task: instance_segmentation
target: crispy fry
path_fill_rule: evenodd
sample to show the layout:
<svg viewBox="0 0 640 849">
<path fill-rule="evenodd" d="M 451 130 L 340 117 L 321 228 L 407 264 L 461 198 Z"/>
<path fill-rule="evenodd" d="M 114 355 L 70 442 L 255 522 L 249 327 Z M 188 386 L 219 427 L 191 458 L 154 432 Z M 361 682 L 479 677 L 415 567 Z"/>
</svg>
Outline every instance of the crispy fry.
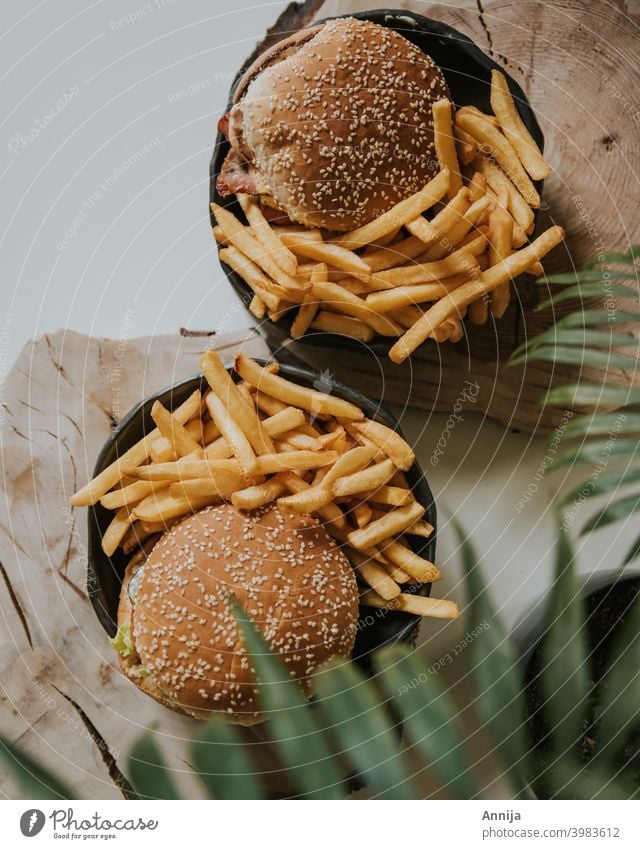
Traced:
<svg viewBox="0 0 640 849">
<path fill-rule="evenodd" d="M 258 456 L 254 465 L 254 474 L 271 474 L 285 471 L 310 469 L 333 464 L 338 458 L 337 452 L 327 451 L 321 452 L 313 451 L 294 450 L 283 452 Z"/>
<path fill-rule="evenodd" d="M 96 503 L 102 496 L 111 489 L 133 468 L 140 465 L 148 458 L 154 443 L 161 435 L 160 431 L 156 428 L 133 446 L 91 481 L 75 493 L 70 500 L 73 506 L 89 506 Z M 200 410 L 201 393 L 197 390 L 173 412 L 175 419 L 179 424 L 184 424 Z"/>
<path fill-rule="evenodd" d="M 336 503 L 329 503 L 315 511 L 319 516 L 323 518 L 328 525 L 327 530 L 333 534 L 336 532 L 346 530 L 347 524 L 344 515 Z M 280 472 L 277 477 L 285 486 L 290 493 L 297 493 L 303 491 L 311 487 L 293 472 Z"/>
<path fill-rule="evenodd" d="M 415 218 L 442 198 L 449 188 L 450 176 L 449 171 L 445 168 L 440 171 L 424 188 L 412 196 L 400 202 L 371 222 L 363 226 L 341 236 L 334 240 L 334 244 L 354 250 L 366 244 L 374 243 L 378 239 L 401 226 L 408 221 Z"/>
<path fill-rule="evenodd" d="M 515 221 L 523 231 L 528 231 L 534 223 L 534 213 L 525 199 L 505 173 L 494 163 L 482 154 L 478 154 L 471 166 L 486 179 L 488 185 L 495 193 L 498 200 L 498 206 L 509 211 Z"/>
<path fill-rule="evenodd" d="M 422 263 L 434 262 L 442 259 L 453 250 L 460 245 L 470 231 L 477 237 L 480 223 L 488 213 L 491 203 L 491 199 L 485 195 L 478 200 L 474 201 L 457 223 L 435 243 L 430 246 L 424 253 L 418 255 L 417 260 Z M 465 251 L 472 254 L 467 245 Z"/>
<path fill-rule="evenodd" d="M 205 378 L 211 389 L 224 404 L 233 420 L 240 426 L 256 454 L 273 453 L 274 449 L 272 441 L 257 414 L 254 405 L 247 402 L 234 382 L 217 354 L 212 351 L 208 351 L 202 356 L 200 364 Z"/>
<path fill-rule="evenodd" d="M 506 260 L 483 273 L 480 278 L 465 284 L 447 295 L 430 308 L 418 322 L 391 348 L 389 355 L 393 362 L 401 363 L 446 319 L 459 313 L 460 309 L 467 306 L 479 297 L 516 277 L 534 262 L 539 260 L 564 239 L 564 230 L 558 226 L 552 226 L 528 246 L 510 256 Z"/>
<path fill-rule="evenodd" d="M 348 548 L 345 552 L 358 575 L 382 598 L 388 601 L 397 597 L 401 594 L 401 588 L 389 575 L 386 570 L 373 559 L 368 557 L 355 549 Z"/>
<path fill-rule="evenodd" d="M 312 294 L 323 301 L 323 307 L 340 312 L 357 319 L 371 326 L 374 331 L 383 336 L 399 336 L 402 331 L 400 327 L 388 318 L 374 311 L 359 297 L 350 293 L 339 285 L 330 283 L 312 283 Z"/>
<path fill-rule="evenodd" d="M 316 315 L 311 325 L 312 328 L 323 332 L 346 336 L 366 343 L 373 339 L 375 332 L 370 325 L 358 319 L 345 315 L 338 314 L 325 310 L 320 310 Z"/>
<path fill-rule="evenodd" d="M 309 287 L 306 281 L 294 278 L 279 266 L 265 248 L 233 214 L 219 205 L 212 203 L 211 208 L 218 223 L 231 244 L 263 270 L 282 290 L 287 299 L 300 302 Z"/>
<path fill-rule="evenodd" d="M 416 236 L 412 235 L 391 246 L 378 249 L 369 255 L 365 255 L 364 258 L 372 272 L 382 271 L 402 264 L 402 263 L 415 258 L 424 252 L 424 244 L 422 240 Z"/>
<path fill-rule="evenodd" d="M 316 512 L 328 504 L 332 503 L 333 497 L 332 491 L 320 483 L 311 487 L 289 495 L 278 498 L 278 505 L 282 510 L 294 513 L 311 513 Z"/>
<path fill-rule="evenodd" d="M 101 544 L 103 552 L 109 557 L 113 555 L 128 531 L 133 521 L 133 516 L 127 507 L 122 507 L 115 515 L 103 534 Z"/>
<path fill-rule="evenodd" d="M 371 521 L 373 512 L 369 504 L 365 501 L 361 501 L 354 504 L 352 510 L 356 523 L 359 528 L 365 527 Z"/>
<path fill-rule="evenodd" d="M 170 495 L 174 498 L 178 499 L 185 497 L 191 500 L 197 500 L 211 496 L 215 496 L 221 499 L 229 499 L 233 493 L 246 485 L 247 479 L 245 475 L 226 471 L 207 476 L 209 477 L 186 479 L 170 485 Z"/>
<path fill-rule="evenodd" d="M 420 520 L 408 528 L 405 533 L 426 538 L 431 537 L 434 531 L 433 526 L 424 520 Z"/>
<path fill-rule="evenodd" d="M 370 419 L 366 419 L 361 422 L 355 422 L 352 426 L 356 432 L 370 441 L 392 460 L 395 466 L 402 471 L 408 471 L 415 462 L 415 454 L 412 448 L 401 435 L 384 424 Z"/>
<path fill-rule="evenodd" d="M 372 521 L 367 527 L 353 531 L 347 535 L 351 545 L 360 550 L 371 546 L 375 546 L 391 537 L 403 532 L 408 527 L 423 516 L 425 508 L 417 502 L 413 502 L 407 506 L 395 509 Z"/>
<path fill-rule="evenodd" d="M 211 391 L 206 398 L 207 407 L 212 418 L 215 422 L 231 451 L 240 464 L 242 471 L 246 474 L 252 473 L 256 460 L 256 455 L 246 435 L 234 419 L 223 402 Z M 210 453 L 208 448 L 206 453 Z"/>
<path fill-rule="evenodd" d="M 285 243 L 296 255 L 317 261 L 349 273 L 369 275 L 370 271 L 369 266 L 354 252 L 344 247 L 334 244 L 307 238 L 303 232 L 298 234 L 287 234 L 282 237 Z"/>
<path fill-rule="evenodd" d="M 456 123 L 455 132 L 457 143 L 456 147 L 459 160 L 465 166 L 471 162 L 477 153 L 478 149 L 477 142 L 467 133 L 459 128 Z"/>
<path fill-rule="evenodd" d="M 291 326 L 291 335 L 293 339 L 301 338 L 309 328 L 316 315 L 320 305 L 318 299 L 312 294 L 307 294 Z M 326 264 L 322 263 L 317 263 L 313 269 L 310 278 L 311 286 L 327 280 L 328 276 L 328 269 Z"/>
<path fill-rule="evenodd" d="M 259 320 L 263 319 L 267 312 L 267 308 L 265 302 L 261 299 L 259 295 L 255 294 L 252 299 L 249 306 L 249 310 L 254 317 Z"/>
<path fill-rule="evenodd" d="M 262 483 L 239 490 L 231 494 L 231 502 L 236 507 L 247 511 L 254 510 L 277 499 L 286 489 L 284 483 L 276 478 L 273 478 Z"/>
<path fill-rule="evenodd" d="M 235 271 L 264 303 L 267 308 L 273 310 L 277 309 L 281 299 L 288 293 L 281 289 L 269 279 L 255 263 L 235 247 L 231 246 L 220 250 L 219 259 Z"/>
<path fill-rule="evenodd" d="M 470 204 L 470 193 L 468 188 L 462 187 L 442 210 L 430 221 L 421 216 L 406 223 L 407 229 L 424 243 L 425 248 L 440 238 L 446 235 L 451 228 L 456 225 L 469 208 Z"/>
<path fill-rule="evenodd" d="M 478 263 L 474 256 L 463 251 L 459 251 L 446 258 L 429 263 L 423 263 L 401 268 L 396 268 L 376 273 L 372 279 L 377 280 L 383 280 L 394 285 L 401 285 L 414 284 L 438 281 L 449 276 L 463 272 L 468 273 L 478 268 Z"/>
<path fill-rule="evenodd" d="M 434 582 L 440 580 L 442 576 L 440 572 L 434 564 L 427 560 L 417 555 L 407 546 L 397 540 L 393 540 L 385 544 L 382 550 L 390 562 L 400 567 L 418 582 L 423 583 Z"/>
<path fill-rule="evenodd" d="M 155 401 L 151 410 L 151 416 L 157 427 L 160 432 L 165 438 L 169 439 L 177 456 L 182 457 L 189 454 L 196 453 L 201 453 L 201 446 L 189 434 L 185 427 L 179 423 L 173 415 L 162 405 L 160 401 Z"/>
<path fill-rule="evenodd" d="M 497 129 L 489 122 L 477 115 L 467 113 L 459 114 L 458 121 L 460 127 L 476 139 L 482 149 L 488 150 L 496 161 L 510 178 L 530 206 L 536 208 L 540 206 L 540 197 L 529 177 L 523 167 L 510 141 Z"/>
<path fill-rule="evenodd" d="M 462 186 L 462 180 L 456 150 L 452 119 L 452 103 L 447 99 L 442 99 L 433 104 L 432 110 L 435 147 L 437 159 L 442 169 L 448 169 L 450 174 L 449 186 L 447 192 L 450 198 L 454 197 Z"/>
<path fill-rule="evenodd" d="M 353 404 L 342 399 L 295 384 L 271 373 L 242 354 L 238 354 L 235 363 L 235 369 L 239 375 L 261 391 L 287 404 L 293 405 L 317 414 L 326 413 L 337 417 L 356 421 L 365 417 L 362 411 Z"/>
<path fill-rule="evenodd" d="M 251 197 L 245 194 L 238 194 L 237 199 L 251 227 L 252 231 L 262 245 L 267 249 L 278 266 L 291 276 L 295 276 L 297 268 L 297 258 L 284 244 L 281 237 L 264 216 L 260 207 Z"/>
<path fill-rule="evenodd" d="M 497 70 L 492 70 L 490 103 L 503 132 L 514 148 L 523 166 L 533 179 L 542 180 L 550 174 L 551 169 L 526 127 L 520 116 L 508 86 L 505 76 Z"/>
<path fill-rule="evenodd" d="M 490 265 L 494 266 L 506 259 L 511 254 L 511 248 L 513 225 L 513 221 L 508 213 L 501 209 L 495 209 L 490 216 L 490 247 L 489 251 Z M 510 283 L 506 283 L 494 290 L 491 295 L 491 312 L 497 318 L 501 318 L 506 310 L 510 300 Z"/>
<path fill-rule="evenodd" d="M 218 474 L 229 474 L 240 475 L 241 467 L 237 459 L 182 459 L 175 462 L 159 463 L 140 466 L 132 473 L 142 481 L 161 482 L 174 482 L 189 479 L 209 477 L 214 477 Z"/>
<path fill-rule="evenodd" d="M 377 450 L 375 446 L 355 446 L 341 456 L 336 462 L 327 472 L 322 482 L 326 488 L 330 488 L 337 479 L 357 472 L 366 467 L 370 461 L 374 458 Z"/>
<path fill-rule="evenodd" d="M 175 499 L 168 490 L 164 490 L 159 493 L 153 493 L 141 502 L 134 508 L 133 517 L 141 521 L 154 524 L 163 523 L 177 518 L 220 500 L 216 495 L 197 500 L 191 500 L 185 497 Z"/>
<path fill-rule="evenodd" d="M 112 510 L 117 510 L 123 507 L 135 504 L 153 492 L 157 491 L 167 485 L 165 482 L 155 482 L 140 480 L 121 488 L 105 494 L 100 500 L 103 507 Z"/>
<path fill-rule="evenodd" d="M 374 490 L 386 484 L 395 472 L 396 468 L 390 458 L 350 475 L 338 478 L 332 485 L 332 490 L 335 496 L 346 496 Z"/>
<path fill-rule="evenodd" d="M 488 296 L 483 296 L 479 299 L 471 303 L 468 310 L 468 315 L 472 323 L 476 325 L 483 325 L 487 322 L 489 314 L 489 300 Z"/>
<path fill-rule="evenodd" d="M 362 605 L 385 609 L 386 608 L 426 617 L 452 619 L 460 615 L 458 606 L 454 601 L 436 599 L 407 593 L 403 593 L 391 600 L 385 600 L 373 590 L 369 590 L 361 595 L 360 601 Z"/>
<path fill-rule="evenodd" d="M 383 504 L 391 506 L 398 507 L 406 505 L 412 498 L 411 491 L 403 487 L 388 485 L 384 485 L 371 492 L 367 492 L 363 497 L 368 501 L 378 504 Z"/>
<path fill-rule="evenodd" d="M 153 441 L 149 455 L 153 462 L 167 462 L 178 459 L 176 455 L 170 440 L 162 436 Z"/>
</svg>

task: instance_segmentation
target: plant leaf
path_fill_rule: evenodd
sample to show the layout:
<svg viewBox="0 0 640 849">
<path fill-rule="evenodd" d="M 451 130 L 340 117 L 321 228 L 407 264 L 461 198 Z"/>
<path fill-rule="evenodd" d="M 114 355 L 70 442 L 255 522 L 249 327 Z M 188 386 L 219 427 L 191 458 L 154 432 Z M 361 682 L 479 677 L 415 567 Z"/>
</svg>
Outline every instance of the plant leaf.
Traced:
<svg viewBox="0 0 640 849">
<path fill-rule="evenodd" d="M 231 598 L 230 603 L 237 619 L 257 674 L 262 707 L 268 715 L 272 733 L 277 743 L 279 752 L 294 782 L 307 797 L 319 799 L 336 799 L 345 797 L 343 776 L 310 706 L 296 683 L 292 681 L 284 664 L 272 651 L 264 639 L 235 600 Z"/>
<path fill-rule="evenodd" d="M 625 744 L 631 733 L 639 724 L 638 707 L 640 701 L 640 599 L 636 596 L 625 619 L 616 629 L 610 657 L 610 665 L 597 691 L 599 722 L 597 736 L 599 746 L 598 753 L 598 761 L 602 758 L 612 761 L 617 756 L 623 756 Z"/>
<path fill-rule="evenodd" d="M 548 599 L 545 615 L 546 625 L 542 646 L 544 664 L 541 679 L 546 701 L 545 709 L 551 720 L 551 737 L 555 753 L 560 757 L 572 746 L 577 745 L 583 736 L 589 676 L 583 603 L 575 576 L 573 553 L 567 532 L 559 525 L 556 547 L 555 577 Z"/>
<path fill-rule="evenodd" d="M 619 411 L 609 412 L 603 412 L 591 415 L 578 416 L 565 427 L 564 435 L 565 439 L 581 438 L 585 436 L 597 436 L 608 435 L 613 431 L 619 432 L 625 435 L 640 431 L 640 413 L 628 412 L 623 414 Z M 620 415 L 624 415 L 623 427 L 620 427 Z"/>
<path fill-rule="evenodd" d="M 616 296 L 622 298 L 631 298 L 636 294 L 632 288 L 618 285 L 611 285 L 605 290 L 601 284 L 595 283 L 587 283 L 582 285 L 570 286 L 557 292 L 551 297 L 540 303 L 536 306 L 536 310 L 541 311 L 550 307 L 566 301 L 573 300 L 583 301 L 599 297 L 605 297 L 610 298 Z"/>
<path fill-rule="evenodd" d="M 209 720 L 195 733 L 190 745 L 190 753 L 194 767 L 212 798 L 216 799 L 245 800 L 263 799 L 263 795 L 260 783 L 256 775 L 245 744 L 240 737 L 237 728 L 221 717 Z"/>
<path fill-rule="evenodd" d="M 585 500 L 593 496 L 596 496 L 611 492 L 624 485 L 640 482 L 640 468 L 633 469 L 625 468 L 617 469 L 594 478 L 590 478 L 582 483 L 566 495 L 562 500 L 562 504 L 566 505 L 572 502 L 576 502 L 579 497 Z"/>
<path fill-rule="evenodd" d="M 553 285 L 565 285 L 569 284 L 578 285 L 585 283 L 597 282 L 601 283 L 603 288 L 609 281 L 616 280 L 636 280 L 638 275 L 632 272 L 618 271 L 610 271 L 591 269 L 586 268 L 572 272 L 563 273 L 537 278 L 536 282 L 542 285 L 550 284 Z"/>
<path fill-rule="evenodd" d="M 605 330 L 591 329 L 586 327 L 574 328 L 563 328 L 557 323 L 548 330 L 528 339 L 514 350 L 511 360 L 522 358 L 548 345 L 553 347 L 574 346 L 578 349 L 591 348 L 633 347 L 638 348 L 638 338 L 629 334 L 617 334 Z"/>
<path fill-rule="evenodd" d="M 405 762 L 399 753 L 399 733 L 378 698 L 374 687 L 353 664 L 343 661 L 333 661 L 323 667 L 314 677 L 314 690 L 318 698 L 318 708 L 327 720 L 340 743 L 343 753 L 353 766 L 384 799 L 412 799 L 410 776 Z"/>
<path fill-rule="evenodd" d="M 0 762 L 4 763 L 7 772 L 11 774 L 19 784 L 24 794 L 24 799 L 41 800 L 75 799 L 73 793 L 51 772 L 37 764 L 33 759 L 4 737 L 0 737 Z"/>
<path fill-rule="evenodd" d="M 605 325 L 621 325 L 637 323 L 640 319 L 640 313 L 622 311 L 618 309 L 611 310 L 595 309 L 583 309 L 568 314 L 558 319 L 555 323 L 555 327 L 560 328 L 585 327 L 601 327 Z"/>
<path fill-rule="evenodd" d="M 142 799 L 159 799 L 176 800 L 181 798 L 154 737 L 150 732 L 145 732 L 134 744 L 129 757 L 129 773 L 130 781 L 138 797 Z"/>
<path fill-rule="evenodd" d="M 558 345 L 543 345 L 536 347 L 522 355 L 513 359 L 513 364 L 528 361 L 542 361 L 597 368 L 620 368 L 625 369 L 635 367 L 637 361 L 630 356 L 588 347 L 583 348 Z"/>
<path fill-rule="evenodd" d="M 568 405 L 585 406 L 597 405 L 614 407 L 619 406 L 628 406 L 640 404 L 640 389 L 631 389 L 627 387 L 588 383 L 588 381 L 576 384 L 568 384 L 556 387 L 550 390 L 540 403 L 544 405 L 553 405 L 564 406 Z"/>
<path fill-rule="evenodd" d="M 632 781 L 625 780 L 624 777 L 613 777 L 611 771 L 599 768 L 595 763 L 584 764 L 572 759 L 567 759 L 554 764 L 546 773 L 552 788 L 551 799 L 584 800 L 628 800 L 637 797 L 638 789 Z"/>
<path fill-rule="evenodd" d="M 614 442 L 610 440 L 594 440 L 566 450 L 562 454 L 553 465 L 553 471 L 566 467 L 582 464 L 598 465 L 602 463 L 606 464 L 609 460 L 618 460 L 622 459 L 628 462 L 636 456 L 640 446 L 636 441 L 618 439 Z"/>
<path fill-rule="evenodd" d="M 481 789 L 474 779 L 462 739 L 453 718 L 457 713 L 457 709 L 440 682 L 437 674 L 427 668 L 414 652 L 403 646 L 395 645 L 381 649 L 372 658 L 383 690 L 398 712 L 407 735 L 425 760 L 439 776 L 444 786 L 458 799 L 469 799 L 479 795 Z"/>
<path fill-rule="evenodd" d="M 521 678 L 515 651 L 496 613 L 480 570 L 474 550 L 456 521 L 452 519 L 452 526 L 461 550 L 468 600 L 467 605 L 466 622 L 468 630 L 473 630 L 487 623 L 481 639 L 472 640 L 468 649 L 471 665 L 471 676 L 478 694 L 478 708 L 489 730 L 498 754 L 520 789 L 528 784 L 525 774 L 528 767 L 528 748 L 525 732 L 525 708 L 521 685 Z"/>
<path fill-rule="evenodd" d="M 599 529 L 608 525 L 622 520 L 632 515 L 640 510 L 640 493 L 636 493 L 619 499 L 616 501 L 607 505 L 587 521 L 580 533 L 584 534 Z"/>
</svg>

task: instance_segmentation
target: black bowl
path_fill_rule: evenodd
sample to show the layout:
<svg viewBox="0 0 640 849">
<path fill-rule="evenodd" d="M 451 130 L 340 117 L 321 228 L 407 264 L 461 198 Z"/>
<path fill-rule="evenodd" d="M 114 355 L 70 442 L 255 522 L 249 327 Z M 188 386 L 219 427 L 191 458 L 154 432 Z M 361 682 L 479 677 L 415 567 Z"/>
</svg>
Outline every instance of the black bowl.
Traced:
<svg viewBox="0 0 640 849">
<path fill-rule="evenodd" d="M 544 137 L 535 116 L 521 87 L 505 70 L 484 53 L 465 35 L 445 24 L 405 10 L 380 9 L 336 17 L 351 17 L 372 22 L 395 30 L 430 56 L 440 68 L 445 78 L 456 106 L 473 105 L 485 112 L 490 111 L 490 93 L 491 71 L 497 69 L 504 74 L 522 120 L 542 151 L 544 147 Z M 243 219 L 241 209 L 233 197 L 223 198 L 217 192 L 215 182 L 230 146 L 222 134 L 218 133 L 210 165 L 210 200 L 229 209 Z M 308 331 L 296 344 L 312 344 L 347 350 L 362 350 L 362 344 L 343 336 L 321 332 Z M 295 311 L 275 323 L 265 321 L 264 330 L 272 349 L 278 349 L 289 337 Z M 235 291 L 248 308 L 254 293 L 237 273 L 221 262 L 223 269 Z M 383 337 L 375 337 L 365 348 L 378 355 L 386 355 L 394 341 Z M 229 107 L 238 82 L 254 57 L 252 56 L 242 67 L 235 78 L 230 90 Z M 536 188 L 541 191 L 543 181 L 534 181 Z"/>
<path fill-rule="evenodd" d="M 88 510 L 88 564 L 87 587 L 96 614 L 105 631 L 111 636 L 115 634 L 121 582 L 128 558 L 120 549 L 110 558 L 101 549 L 101 539 L 113 514 L 98 503 Z M 155 427 L 150 412 L 155 400 L 160 400 L 169 410 L 176 409 L 195 389 L 204 388 L 204 378 L 199 375 L 187 379 L 146 399 L 127 414 L 114 430 L 100 452 L 94 471 L 94 476 L 98 474 Z M 411 640 L 420 621 L 420 617 L 399 612 L 378 610 L 362 607 L 354 655 L 366 666 L 369 653 L 385 644 Z M 434 534 L 428 539 L 410 537 L 415 553 L 433 562 L 435 558 L 436 509 L 432 493 L 418 465 L 414 465 L 405 475 L 416 499 L 426 508 L 425 518 L 434 528 Z M 367 416 L 400 431 L 396 420 L 376 403 L 358 392 L 337 382 L 332 382 L 332 393 L 358 405 Z M 317 386 L 321 376 L 313 370 L 280 364 L 280 374 L 295 382 L 310 387 Z M 429 595 L 432 584 L 422 584 L 415 591 L 422 595 Z"/>
</svg>

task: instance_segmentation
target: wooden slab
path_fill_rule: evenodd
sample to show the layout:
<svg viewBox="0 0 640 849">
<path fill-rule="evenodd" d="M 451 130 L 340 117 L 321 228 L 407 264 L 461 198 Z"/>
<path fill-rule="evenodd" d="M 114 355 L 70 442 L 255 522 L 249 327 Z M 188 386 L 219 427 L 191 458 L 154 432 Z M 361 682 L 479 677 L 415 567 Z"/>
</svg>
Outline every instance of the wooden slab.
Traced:
<svg viewBox="0 0 640 849">
<path fill-rule="evenodd" d="M 241 348 L 251 356 L 265 356 L 268 352 L 262 339 L 250 331 L 228 336 L 163 336 L 122 341 L 97 339 L 63 331 L 38 338 L 23 349 L 4 386 L 0 458 L 3 492 L 0 501 L 0 603 L 2 611 L 0 629 L 0 726 L 3 734 L 62 776 L 80 798 L 122 798 L 122 768 L 132 743 L 144 729 L 156 724 L 169 760 L 188 799 L 201 796 L 201 787 L 185 765 L 185 740 L 190 737 L 195 721 L 164 709 L 143 694 L 123 676 L 86 593 L 86 509 L 70 510 L 67 498 L 89 479 L 98 452 L 114 425 L 140 399 L 180 379 L 197 373 L 200 354 L 210 346 L 228 360 Z M 15 797 L 15 789 L 0 771 L 0 793 Z"/>
<path fill-rule="evenodd" d="M 556 249 L 544 263 L 547 273 L 578 268 L 589 256 L 611 249 L 627 250 L 640 240 L 640 221 L 635 211 L 640 155 L 636 90 L 639 79 L 635 28 L 640 22 L 640 6 L 621 2 L 604 3 L 579 0 L 551 4 L 534 0 L 461 0 L 454 4 L 396 1 L 389 5 L 443 21 L 469 36 L 521 84 L 538 118 L 546 139 L 545 153 L 554 171 L 545 183 L 539 229 L 556 222 L 567 228 L 567 245 Z M 546 288 L 525 280 L 518 285 L 518 295 L 501 321 L 477 327 L 467 322 L 467 339 L 456 344 L 427 342 L 404 366 L 393 366 L 387 359 L 355 354 L 338 357 L 315 345 L 292 343 L 289 352 L 318 369 L 329 369 L 336 378 L 357 386 L 370 396 L 431 411 L 449 411 L 468 379 L 479 384 L 478 408 L 509 427 L 546 434 L 554 429 L 563 412 L 549 410 L 542 414 L 536 401 L 548 387 L 576 374 L 572 370 L 543 364 L 525 369 L 508 369 L 504 362 L 517 344 L 551 325 L 553 313 L 533 311 L 541 293 L 546 298 Z M 324 17 L 364 11 L 376 5 L 358 0 L 312 0 L 298 6 L 292 3 L 269 33 L 264 46 L 272 44 L 278 37 Z M 583 375 L 624 384 L 638 379 L 634 360 L 629 369 Z M 264 325 L 265 337 L 270 340 L 269 326 Z"/>
</svg>

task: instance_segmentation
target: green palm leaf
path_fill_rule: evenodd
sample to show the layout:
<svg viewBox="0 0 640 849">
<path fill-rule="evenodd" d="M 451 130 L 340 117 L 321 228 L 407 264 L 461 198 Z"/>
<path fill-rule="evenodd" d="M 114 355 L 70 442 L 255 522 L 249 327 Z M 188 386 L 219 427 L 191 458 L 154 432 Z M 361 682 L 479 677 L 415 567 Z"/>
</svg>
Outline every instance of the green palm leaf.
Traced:
<svg viewBox="0 0 640 849">
<path fill-rule="evenodd" d="M 390 721 L 390 717 L 380 703 L 378 695 L 372 685 L 354 665 L 343 661 L 333 661 L 321 669 L 314 678 L 314 690 L 318 698 L 318 707 L 330 725 L 333 733 L 339 741 L 344 755 L 382 798 L 395 799 L 411 799 L 410 779 L 406 764 L 399 753 L 399 734 Z"/>
<path fill-rule="evenodd" d="M 545 406 L 585 406 L 589 407 L 597 405 L 604 407 L 620 407 L 640 404 L 640 389 L 633 389 L 622 386 L 618 386 L 588 383 L 571 384 L 555 387 L 548 392 L 546 396 L 542 398 L 541 404 Z"/>
<path fill-rule="evenodd" d="M 263 798 L 261 785 L 254 771 L 250 757 L 237 729 L 223 718 L 210 719 L 192 738 L 190 750 L 193 765 L 212 798 L 219 799 L 255 800 Z"/>
<path fill-rule="evenodd" d="M 420 660 L 415 652 L 397 645 L 385 648 L 374 655 L 373 661 L 384 693 L 391 700 L 400 717 L 407 735 L 426 762 L 439 776 L 444 785 L 457 799 L 470 799 L 480 794 L 480 788 L 474 779 L 459 731 L 453 719 L 457 712 L 456 706 L 443 687 L 437 675 Z"/>
<path fill-rule="evenodd" d="M 585 269 L 572 272 L 556 274 L 545 277 L 538 278 L 537 281 L 540 285 L 569 285 L 573 284 L 578 285 L 591 282 L 607 283 L 612 280 L 637 280 L 637 273 L 617 271 L 607 272 L 603 270 L 589 269 Z"/>
<path fill-rule="evenodd" d="M 608 525 L 626 518 L 632 515 L 640 510 L 640 493 L 627 496 L 609 504 L 589 519 L 580 532 L 584 534 L 599 529 Z"/>
<path fill-rule="evenodd" d="M 39 765 L 31 758 L 4 737 L 0 737 L 0 761 L 4 763 L 7 772 L 13 776 L 21 787 L 25 799 L 42 800 L 75 799 L 74 795 L 64 784 L 45 768 Z"/>
<path fill-rule="evenodd" d="M 528 750 L 524 727 L 525 709 L 522 696 L 520 671 L 513 647 L 496 613 L 477 563 L 475 552 L 457 522 L 451 521 L 461 552 L 468 598 L 466 620 L 468 628 L 473 629 L 486 625 L 482 635 L 470 643 L 468 651 L 471 662 L 471 675 L 478 693 L 478 706 L 503 764 L 510 770 L 515 783 L 522 790 L 527 783 L 526 777 Z"/>
<path fill-rule="evenodd" d="M 625 412 L 615 411 L 610 413 L 604 412 L 581 416 L 568 423 L 564 431 L 564 439 L 582 438 L 586 436 L 599 436 L 608 435 L 612 432 L 620 432 L 626 436 L 640 431 L 640 412 Z"/>
<path fill-rule="evenodd" d="M 543 687 L 546 698 L 546 710 L 550 716 L 552 728 L 551 736 L 555 751 L 562 756 L 565 751 L 579 743 L 584 732 L 589 675 L 587 658 L 583 603 L 575 576 L 573 554 L 567 533 L 559 526 L 556 552 L 555 575 L 547 604 L 546 619 L 547 623 L 543 643 L 544 668 L 542 674 Z"/>
<path fill-rule="evenodd" d="M 632 483 L 640 483 L 640 468 L 628 469 L 627 467 L 604 473 L 598 477 L 591 478 L 587 481 L 582 483 L 567 494 L 562 500 L 562 505 L 567 505 L 580 499 L 586 500 L 594 496 L 605 494 Z"/>
<path fill-rule="evenodd" d="M 629 800 L 637 797 L 638 788 L 632 780 L 626 779 L 622 776 L 615 778 L 615 773 L 600 768 L 593 764 L 585 765 L 574 760 L 566 759 L 555 764 L 548 772 L 549 779 L 552 789 L 551 799 L 580 800 Z"/>
<path fill-rule="evenodd" d="M 180 797 L 170 772 L 167 768 L 164 759 L 153 735 L 147 732 L 138 739 L 134 745 L 129 756 L 129 778 L 134 789 L 139 798 L 176 800 Z"/>
<path fill-rule="evenodd" d="M 623 298 L 631 298 L 637 295 L 632 288 L 619 285 L 607 285 L 606 291 L 601 283 L 586 283 L 581 285 L 570 286 L 560 291 L 537 305 L 536 310 L 541 311 L 564 302 L 574 300 L 584 301 L 592 298 L 605 297 L 609 298 L 615 296 Z"/>
<path fill-rule="evenodd" d="M 336 799 L 345 797 L 344 777 L 311 707 L 298 686 L 290 677 L 280 658 L 273 654 L 264 639 L 233 598 L 230 603 L 237 619 L 257 674 L 262 708 L 268 714 L 271 731 L 283 762 L 291 774 L 292 780 L 307 797 L 319 799 Z"/>
<path fill-rule="evenodd" d="M 563 468 L 583 464 L 588 464 L 596 466 L 607 463 L 612 460 L 623 460 L 627 462 L 636 457 L 640 449 L 638 442 L 633 440 L 594 440 L 564 451 L 554 464 L 554 471 Z"/>
<path fill-rule="evenodd" d="M 586 349 L 558 344 L 537 346 L 518 357 L 513 357 L 512 364 L 529 361 L 543 361 L 596 368 L 619 368 L 626 369 L 634 367 L 635 361 L 631 357 L 616 353 L 610 350 Z"/>
</svg>

